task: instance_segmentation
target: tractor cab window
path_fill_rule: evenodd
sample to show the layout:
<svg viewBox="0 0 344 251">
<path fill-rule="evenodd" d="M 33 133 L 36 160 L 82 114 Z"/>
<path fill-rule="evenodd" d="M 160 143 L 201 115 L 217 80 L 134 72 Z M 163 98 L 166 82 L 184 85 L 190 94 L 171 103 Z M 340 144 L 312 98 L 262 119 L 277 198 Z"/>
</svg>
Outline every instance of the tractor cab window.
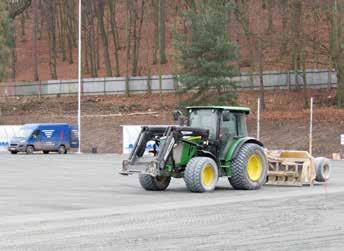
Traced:
<svg viewBox="0 0 344 251">
<path fill-rule="evenodd" d="M 237 119 L 238 129 L 238 136 L 247 136 L 248 134 L 246 124 L 246 118 L 245 114 L 239 113 L 236 114 Z"/>
<path fill-rule="evenodd" d="M 209 139 L 214 140 L 216 139 L 216 131 L 218 118 L 217 111 L 214 109 L 198 109 L 196 110 L 190 109 L 189 114 L 189 126 L 194 127 L 209 129 Z"/>
<path fill-rule="evenodd" d="M 222 116 L 220 127 L 220 140 L 224 142 L 226 142 L 231 139 L 235 136 L 239 135 L 238 134 L 237 118 L 234 113 L 232 113 L 228 111 L 223 111 Z"/>
</svg>

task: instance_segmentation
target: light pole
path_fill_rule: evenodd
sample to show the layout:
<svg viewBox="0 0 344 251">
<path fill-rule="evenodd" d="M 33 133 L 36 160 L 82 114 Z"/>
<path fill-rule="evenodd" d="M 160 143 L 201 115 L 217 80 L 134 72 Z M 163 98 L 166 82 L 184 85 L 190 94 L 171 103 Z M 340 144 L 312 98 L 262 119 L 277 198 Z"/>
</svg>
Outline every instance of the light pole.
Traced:
<svg viewBox="0 0 344 251">
<path fill-rule="evenodd" d="M 79 24 L 78 22 L 78 130 L 79 142 L 78 153 L 81 153 L 81 25 L 82 21 L 81 10 L 81 1 L 83 0 L 79 0 L 79 5 L 78 16 L 79 14 L 78 20 Z"/>
</svg>

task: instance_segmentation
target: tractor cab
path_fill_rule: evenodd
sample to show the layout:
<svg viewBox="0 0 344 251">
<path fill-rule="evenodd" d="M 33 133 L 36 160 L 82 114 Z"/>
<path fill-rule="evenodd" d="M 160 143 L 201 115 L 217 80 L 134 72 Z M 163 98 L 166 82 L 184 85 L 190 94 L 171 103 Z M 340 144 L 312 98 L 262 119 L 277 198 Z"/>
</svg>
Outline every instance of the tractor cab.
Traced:
<svg viewBox="0 0 344 251">
<path fill-rule="evenodd" d="M 204 128 L 209 130 L 209 139 L 210 151 L 216 156 L 220 159 L 224 159 L 229 148 L 234 141 L 239 138 L 247 137 L 248 135 L 246 123 L 246 117 L 249 113 L 251 109 L 244 107 L 218 106 L 194 106 L 187 108 L 188 112 L 188 119 L 187 126 L 194 128 Z"/>
</svg>

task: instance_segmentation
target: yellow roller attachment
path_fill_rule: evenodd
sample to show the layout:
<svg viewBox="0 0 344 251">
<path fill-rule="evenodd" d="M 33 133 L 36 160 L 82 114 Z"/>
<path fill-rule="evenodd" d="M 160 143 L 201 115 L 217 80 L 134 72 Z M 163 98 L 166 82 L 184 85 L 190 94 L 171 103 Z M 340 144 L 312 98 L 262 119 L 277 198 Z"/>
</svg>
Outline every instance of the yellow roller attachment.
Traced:
<svg viewBox="0 0 344 251">
<path fill-rule="evenodd" d="M 259 155 L 253 154 L 249 159 L 247 163 L 247 173 L 249 178 L 253 181 L 257 181 L 261 177 L 263 169 L 262 166 L 262 161 Z"/>
<path fill-rule="evenodd" d="M 293 151 L 287 150 L 271 151 L 267 150 L 266 152 L 269 164 L 267 176 L 267 185 L 280 185 L 293 186 L 312 185 L 315 180 L 315 164 L 314 159 L 308 152 L 304 151 Z"/>
<path fill-rule="evenodd" d="M 215 177 L 214 167 L 210 164 L 207 164 L 203 169 L 202 174 L 201 172 L 201 176 L 202 184 L 206 187 L 207 187 L 211 186 L 214 181 Z"/>
</svg>

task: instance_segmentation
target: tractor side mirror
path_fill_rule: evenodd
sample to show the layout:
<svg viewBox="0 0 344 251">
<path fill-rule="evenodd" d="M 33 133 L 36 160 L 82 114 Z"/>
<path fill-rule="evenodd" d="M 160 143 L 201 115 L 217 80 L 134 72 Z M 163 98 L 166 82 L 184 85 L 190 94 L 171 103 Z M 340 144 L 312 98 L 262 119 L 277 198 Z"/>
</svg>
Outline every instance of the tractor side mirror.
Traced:
<svg viewBox="0 0 344 251">
<path fill-rule="evenodd" d="M 173 119 L 174 121 L 178 121 L 181 115 L 182 117 L 183 113 L 179 110 L 175 110 L 173 113 Z"/>
<path fill-rule="evenodd" d="M 179 110 L 177 110 L 173 112 L 173 120 L 179 123 L 177 124 L 182 126 L 183 124 L 184 126 L 184 117 L 183 113 Z"/>
<path fill-rule="evenodd" d="M 224 111 L 222 115 L 223 118 L 222 118 L 224 122 L 232 120 L 230 118 L 230 112 L 228 111 Z"/>
</svg>

